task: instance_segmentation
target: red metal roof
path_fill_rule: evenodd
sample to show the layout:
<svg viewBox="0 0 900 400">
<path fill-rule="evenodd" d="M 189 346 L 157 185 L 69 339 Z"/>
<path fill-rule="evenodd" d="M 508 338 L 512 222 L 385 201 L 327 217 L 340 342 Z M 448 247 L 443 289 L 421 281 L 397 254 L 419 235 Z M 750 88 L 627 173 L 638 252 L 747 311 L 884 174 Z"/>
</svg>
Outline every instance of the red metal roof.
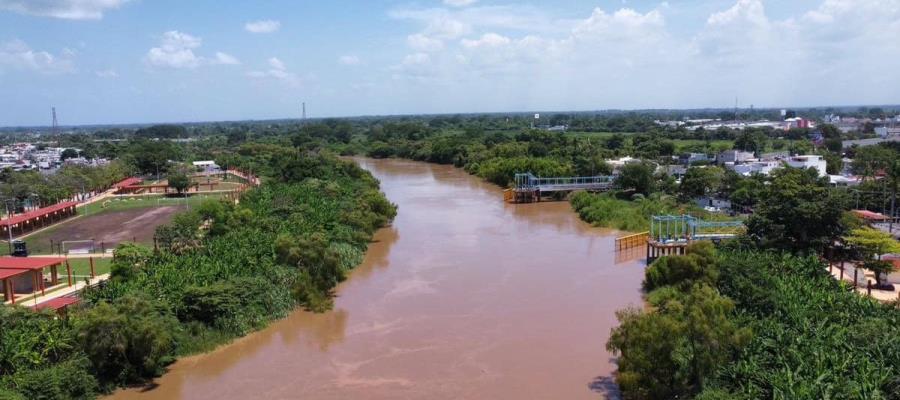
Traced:
<svg viewBox="0 0 900 400">
<path fill-rule="evenodd" d="M 5 226 L 14 225 L 38 218 L 38 217 L 42 217 L 67 208 L 76 206 L 78 202 L 63 202 L 51 206 L 30 211 L 22 214 L 16 215 L 11 218 L 7 218 L 0 221 L 0 226 Z"/>
<path fill-rule="evenodd" d="M 32 307 L 33 309 L 38 310 L 49 309 L 54 310 L 58 310 L 69 305 L 77 303 L 81 300 L 75 297 L 60 297 L 44 302 Z"/>
<path fill-rule="evenodd" d="M 890 219 L 886 215 L 879 213 L 866 210 L 852 210 L 856 215 L 864 219 L 871 220 L 885 220 Z"/>
<path fill-rule="evenodd" d="M 134 177 L 130 177 L 123 180 L 113 185 L 113 187 L 118 188 L 122 188 L 138 184 L 142 182 L 142 179 Z"/>
<path fill-rule="evenodd" d="M 18 269 L 23 270 L 39 270 L 50 266 L 64 263 L 67 259 L 58 257 L 14 257 L 7 256 L 3 257 L 0 257 L 0 270 L 14 270 Z"/>
<path fill-rule="evenodd" d="M 30 270 L 24 269 L 0 269 L 0 280 L 3 280 L 14 277 L 18 275 L 23 274 L 29 271 Z"/>
</svg>

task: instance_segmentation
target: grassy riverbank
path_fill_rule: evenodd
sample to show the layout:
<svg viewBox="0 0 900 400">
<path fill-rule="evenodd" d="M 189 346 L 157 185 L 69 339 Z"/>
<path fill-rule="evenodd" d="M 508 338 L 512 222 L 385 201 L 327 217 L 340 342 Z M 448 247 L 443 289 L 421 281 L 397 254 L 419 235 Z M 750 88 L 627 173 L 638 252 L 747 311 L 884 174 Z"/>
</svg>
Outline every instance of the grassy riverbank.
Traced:
<svg viewBox="0 0 900 400">
<path fill-rule="evenodd" d="M 246 159 L 247 163 L 270 163 L 264 185 L 245 194 L 239 205 L 210 200 L 176 216 L 172 223 L 157 230 L 160 253 L 133 244 L 120 247 L 110 267 L 113 278 L 105 288 L 84 293 L 83 305 L 70 311 L 68 320 L 54 319 L 22 308 L 0 307 L 0 398 L 45 399 L 93 398 L 118 386 L 144 383 L 161 373 L 177 357 L 207 350 L 258 329 L 300 307 L 323 311 L 331 306 L 331 290 L 361 260 L 373 232 L 393 219 L 397 209 L 379 192 L 377 180 L 353 163 L 278 147 L 279 158 L 260 153 Z"/>
</svg>

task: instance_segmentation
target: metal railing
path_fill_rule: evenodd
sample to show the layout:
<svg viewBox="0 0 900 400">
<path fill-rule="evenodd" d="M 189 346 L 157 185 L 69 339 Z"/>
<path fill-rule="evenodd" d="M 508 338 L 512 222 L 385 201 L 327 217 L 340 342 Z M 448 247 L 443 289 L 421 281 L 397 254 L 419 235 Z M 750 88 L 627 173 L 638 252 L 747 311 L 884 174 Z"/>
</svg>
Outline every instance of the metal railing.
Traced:
<svg viewBox="0 0 900 400">
<path fill-rule="evenodd" d="M 651 217 L 651 224 L 649 238 L 657 242 L 672 242 L 711 239 L 721 239 L 733 237 L 743 232 L 745 228 L 743 221 L 705 221 L 689 215 L 659 215 Z"/>
<path fill-rule="evenodd" d="M 525 189 L 537 189 L 543 191 L 589 189 L 603 189 L 611 187 L 614 177 L 610 176 L 570 177 L 556 177 L 544 178 L 535 176 L 530 173 L 517 173 L 515 176 L 515 187 L 520 190 Z"/>
</svg>

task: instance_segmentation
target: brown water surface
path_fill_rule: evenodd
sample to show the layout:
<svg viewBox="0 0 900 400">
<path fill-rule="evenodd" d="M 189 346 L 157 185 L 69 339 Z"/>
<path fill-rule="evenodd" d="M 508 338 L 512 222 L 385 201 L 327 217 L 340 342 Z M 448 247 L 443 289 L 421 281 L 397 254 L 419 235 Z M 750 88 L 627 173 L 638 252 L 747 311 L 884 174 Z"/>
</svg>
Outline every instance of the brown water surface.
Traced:
<svg viewBox="0 0 900 400">
<path fill-rule="evenodd" d="M 503 204 L 501 190 L 452 167 L 404 161 L 360 159 L 359 163 L 379 178 L 389 199 L 399 205 L 399 213 L 392 226 L 378 231 L 364 261 L 339 288 L 334 310 L 320 315 L 299 311 L 265 329 L 213 352 L 180 360 L 151 388 L 118 391 L 112 399 L 599 399 L 610 392 L 609 378 L 614 366 L 604 345 L 615 322 L 614 310 L 641 303 L 639 288 L 644 265 L 613 253 L 613 232 L 594 228 L 580 221 L 566 202 L 517 205 Z"/>
</svg>

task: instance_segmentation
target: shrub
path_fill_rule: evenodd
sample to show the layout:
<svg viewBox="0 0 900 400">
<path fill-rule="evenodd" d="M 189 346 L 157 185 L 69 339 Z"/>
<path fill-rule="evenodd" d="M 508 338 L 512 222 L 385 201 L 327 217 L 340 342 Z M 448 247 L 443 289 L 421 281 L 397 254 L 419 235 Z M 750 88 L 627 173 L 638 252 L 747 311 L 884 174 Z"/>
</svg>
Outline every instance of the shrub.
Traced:
<svg viewBox="0 0 900 400">
<path fill-rule="evenodd" d="M 98 388 L 97 380 L 88 371 L 90 364 L 86 359 L 74 359 L 41 369 L 21 371 L 10 377 L 4 379 L 8 385 L 14 387 L 22 399 L 37 400 L 62 400 L 67 399 L 78 400 L 95 398 Z M 0 390 L 0 399 L 7 399 L 2 395 L 4 391 Z"/>
<path fill-rule="evenodd" d="M 175 347 L 175 339 L 178 329 L 177 320 L 160 310 L 147 300 L 132 296 L 125 296 L 113 305 L 103 302 L 79 315 L 74 319 L 80 343 L 91 363 L 96 376 L 104 383 L 125 384 L 141 382 L 161 374 L 165 365 L 172 361 Z"/>
</svg>

